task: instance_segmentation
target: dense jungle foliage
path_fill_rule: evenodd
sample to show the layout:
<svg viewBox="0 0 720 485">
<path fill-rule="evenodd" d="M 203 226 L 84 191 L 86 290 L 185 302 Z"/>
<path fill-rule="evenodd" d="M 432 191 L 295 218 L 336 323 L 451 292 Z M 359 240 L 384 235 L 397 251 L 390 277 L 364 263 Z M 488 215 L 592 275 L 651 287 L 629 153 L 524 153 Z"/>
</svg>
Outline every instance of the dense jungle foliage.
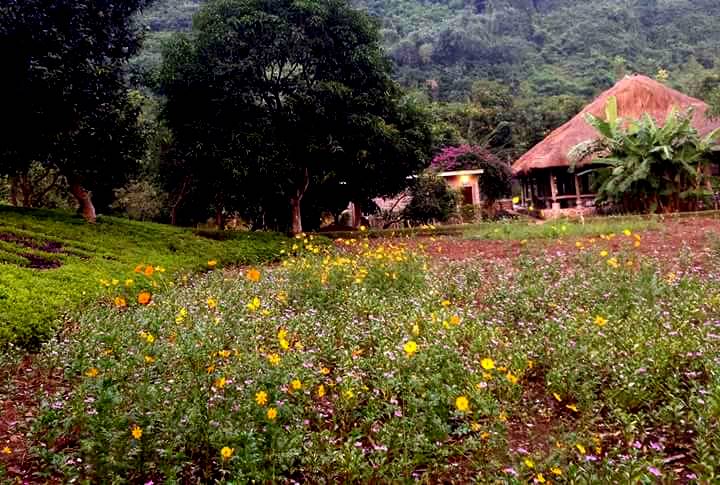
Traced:
<svg viewBox="0 0 720 485">
<path fill-rule="evenodd" d="M 705 97 L 714 80 L 712 76 L 720 48 L 720 3 L 713 0 L 602 0 L 592 1 L 560 0 L 353 0 L 358 7 L 364 8 L 379 19 L 384 43 L 395 64 L 396 78 L 406 86 L 427 90 L 434 98 L 444 100 L 462 100 L 470 93 L 473 83 L 479 79 L 491 79 L 510 85 L 515 94 L 527 98 L 538 96 L 574 96 L 586 98 L 607 87 L 626 72 L 638 72 L 653 76 L 667 74 L 669 83 L 695 96 Z M 161 0 L 145 14 L 143 21 L 150 30 L 145 51 L 135 64 L 146 68 L 159 59 L 159 45 L 168 32 L 189 29 L 192 15 L 204 1 L 200 0 Z"/>
</svg>

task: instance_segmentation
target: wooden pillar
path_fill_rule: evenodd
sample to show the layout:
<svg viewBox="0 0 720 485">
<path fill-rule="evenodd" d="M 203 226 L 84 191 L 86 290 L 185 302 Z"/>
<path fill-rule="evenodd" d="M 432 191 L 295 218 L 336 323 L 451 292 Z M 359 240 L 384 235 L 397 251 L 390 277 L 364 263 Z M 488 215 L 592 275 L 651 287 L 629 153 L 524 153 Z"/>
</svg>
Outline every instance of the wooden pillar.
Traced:
<svg viewBox="0 0 720 485">
<path fill-rule="evenodd" d="M 575 174 L 574 179 L 575 183 L 576 199 L 576 205 L 578 208 L 582 208 L 581 187 L 580 179 L 579 175 Z"/>
<path fill-rule="evenodd" d="M 560 210 L 560 205 L 557 199 L 558 193 L 557 184 L 557 180 L 556 176 L 552 172 L 548 170 L 550 179 L 551 198 L 552 204 L 552 210 Z"/>
</svg>

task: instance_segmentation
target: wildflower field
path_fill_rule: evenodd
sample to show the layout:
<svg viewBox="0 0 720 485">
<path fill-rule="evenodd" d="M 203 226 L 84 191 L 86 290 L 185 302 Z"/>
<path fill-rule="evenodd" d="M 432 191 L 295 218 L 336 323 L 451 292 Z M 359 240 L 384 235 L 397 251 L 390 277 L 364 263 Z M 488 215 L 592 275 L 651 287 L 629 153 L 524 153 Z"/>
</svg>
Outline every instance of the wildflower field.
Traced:
<svg viewBox="0 0 720 485">
<path fill-rule="evenodd" d="M 21 372 L 42 380 L 36 404 L 15 410 L 35 415 L 19 438 L 0 428 L 2 474 L 23 479 L 125 483 L 347 483 L 717 483 L 720 478 L 720 254 L 717 221 L 683 223 L 638 231 L 631 225 L 617 232 L 565 237 L 544 241 L 499 241 L 478 250 L 477 242 L 444 237 L 409 240 L 325 239 L 302 236 L 285 244 L 282 264 L 209 271 L 203 275 L 175 280 L 153 270 L 152 262 L 105 276 L 121 281 L 132 276 L 136 285 L 102 287 L 106 298 L 82 312 Z M 506 252 L 493 253 L 494 244 L 502 244 Z"/>
</svg>

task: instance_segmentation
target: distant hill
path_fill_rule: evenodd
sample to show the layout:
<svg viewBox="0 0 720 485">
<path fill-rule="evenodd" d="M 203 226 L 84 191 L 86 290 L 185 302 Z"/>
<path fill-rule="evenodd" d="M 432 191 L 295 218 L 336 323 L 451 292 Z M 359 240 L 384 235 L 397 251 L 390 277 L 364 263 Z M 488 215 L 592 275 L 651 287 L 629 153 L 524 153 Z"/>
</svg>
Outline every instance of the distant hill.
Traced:
<svg viewBox="0 0 720 485">
<path fill-rule="evenodd" d="M 396 67 L 396 78 L 406 86 L 423 87 L 430 79 L 438 82 L 440 99 L 462 99 L 476 79 L 485 78 L 501 81 L 525 92 L 543 96 L 567 94 L 588 97 L 607 87 L 623 72 L 638 72 L 653 76 L 662 68 L 669 72 L 671 84 L 689 91 L 701 89 L 697 86 L 684 86 L 713 71 L 720 56 L 720 2 L 712 0 L 353 0 L 354 4 L 378 18 L 384 43 Z M 190 29 L 192 14 L 199 9 L 204 0 L 161 0 L 142 17 L 150 32 L 142 62 L 149 67 L 157 62 L 160 42 L 170 32 Z"/>
</svg>

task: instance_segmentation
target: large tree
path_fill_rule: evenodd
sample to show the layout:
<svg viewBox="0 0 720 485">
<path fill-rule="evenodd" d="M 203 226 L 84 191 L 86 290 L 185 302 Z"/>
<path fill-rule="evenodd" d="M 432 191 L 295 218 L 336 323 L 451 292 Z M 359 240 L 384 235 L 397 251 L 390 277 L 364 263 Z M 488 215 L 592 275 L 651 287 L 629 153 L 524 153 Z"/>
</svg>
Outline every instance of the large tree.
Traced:
<svg viewBox="0 0 720 485">
<path fill-rule="evenodd" d="M 366 197 L 372 193 L 386 193 L 401 188 L 406 176 L 420 169 L 430 147 L 429 125 L 418 107 L 402 97 L 399 88 L 390 80 L 390 66 L 380 47 L 376 23 L 365 14 L 351 8 L 346 0 L 220 0 L 209 3 L 195 18 L 193 36 L 179 35 L 166 49 L 161 81 L 167 100 L 165 118 L 176 137 L 175 166 L 184 168 L 176 177 L 202 191 L 215 184 L 216 211 L 228 206 L 230 197 L 248 213 L 254 209 L 257 216 L 288 224 L 293 232 L 302 232 L 301 204 L 310 190 L 344 183 L 349 198 Z M 285 208 L 281 215 L 279 200 Z"/>
<path fill-rule="evenodd" d="M 0 172 L 13 176 L 26 173 L 34 163 L 60 173 L 66 178 L 84 216 L 89 220 L 95 220 L 95 209 L 91 197 L 91 191 L 111 193 L 132 171 L 143 150 L 143 139 L 139 117 L 140 107 L 126 87 L 124 73 L 126 62 L 139 49 L 139 38 L 134 19 L 136 13 L 151 0 L 5 0 L 0 7 L 0 56 L 4 64 L 3 81 L 6 104 L 9 108 L 0 125 Z"/>
</svg>

